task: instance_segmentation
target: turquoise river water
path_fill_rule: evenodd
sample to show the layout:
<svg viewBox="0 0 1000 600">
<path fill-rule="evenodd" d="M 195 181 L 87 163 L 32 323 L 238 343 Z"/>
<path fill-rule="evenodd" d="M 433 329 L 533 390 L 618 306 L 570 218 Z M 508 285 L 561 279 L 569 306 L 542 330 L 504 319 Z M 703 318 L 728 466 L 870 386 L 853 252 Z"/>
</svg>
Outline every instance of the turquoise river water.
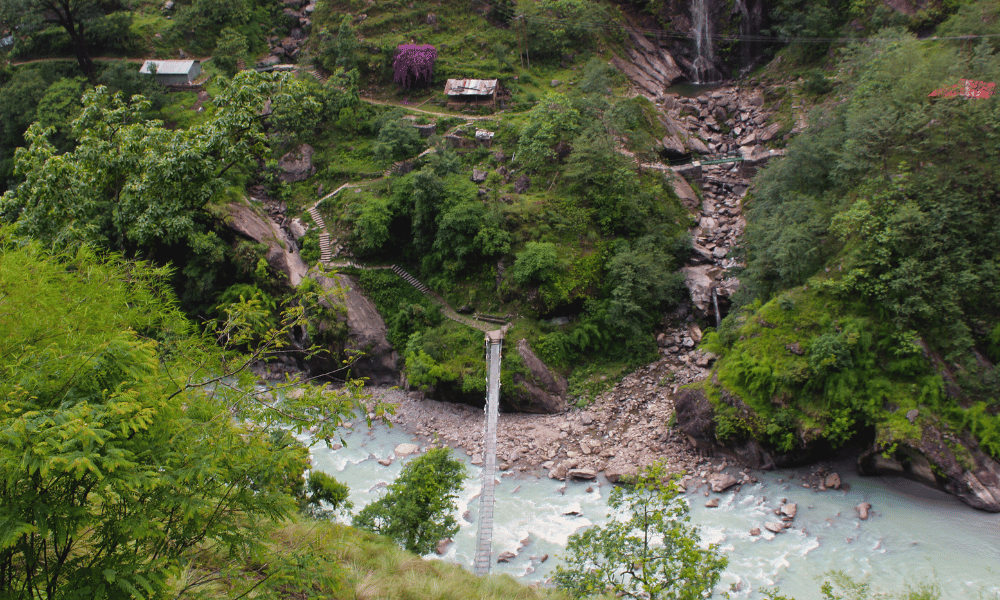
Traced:
<svg viewBox="0 0 1000 600">
<path fill-rule="evenodd" d="M 819 599 L 823 574 L 837 569 L 857 578 L 867 578 L 875 590 L 899 591 L 924 581 L 939 584 L 944 600 L 1000 599 L 1000 515 L 973 510 L 954 498 L 905 479 L 856 476 L 849 465 L 839 465 L 839 472 L 851 491 L 816 492 L 801 485 L 805 470 L 756 473 L 760 482 L 721 494 L 719 508 L 705 508 L 704 487 L 687 494 L 693 523 L 700 526 L 704 542 L 717 544 L 729 558 L 729 566 L 722 579 L 725 590 L 735 585 L 732 598 L 760 599 L 760 590 L 780 586 L 782 593 L 800 600 Z M 610 484 L 566 482 L 520 475 L 504 475 L 497 489 L 493 545 L 494 559 L 503 551 L 516 552 L 525 540 L 529 541 L 514 560 L 493 565 L 494 573 L 508 573 L 529 582 L 543 581 L 551 575 L 571 534 L 590 525 L 607 522 Z M 378 426 L 344 435 L 347 446 L 334 451 L 319 443 L 311 447 L 314 468 L 331 474 L 350 487 L 356 511 L 377 497 L 400 472 L 401 460 L 384 467 L 377 460 L 392 457 L 397 444 L 414 441 L 404 431 Z M 475 546 L 480 472 L 461 451 L 455 454 L 465 460 L 471 476 L 460 493 L 456 517 L 463 527 L 445 554 L 437 558 L 471 568 Z M 778 520 L 772 512 L 784 498 L 799 505 L 793 528 L 776 535 L 762 529 L 765 522 Z M 871 518 L 860 521 L 853 508 L 865 500 L 874 507 Z M 760 526 L 764 534 L 754 537 L 748 532 Z"/>
</svg>

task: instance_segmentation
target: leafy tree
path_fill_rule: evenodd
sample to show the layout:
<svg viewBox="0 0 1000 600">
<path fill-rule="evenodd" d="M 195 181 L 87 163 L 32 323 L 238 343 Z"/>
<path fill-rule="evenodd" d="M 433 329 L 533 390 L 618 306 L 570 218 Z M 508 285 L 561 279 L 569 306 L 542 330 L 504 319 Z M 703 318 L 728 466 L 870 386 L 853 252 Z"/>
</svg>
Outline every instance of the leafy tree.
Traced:
<svg viewBox="0 0 1000 600">
<path fill-rule="evenodd" d="M 569 99 L 564 94 L 550 93 L 546 98 L 529 111 L 527 121 L 520 134 L 517 153 L 522 163 L 529 169 L 536 169 L 554 161 L 557 156 L 555 146 L 560 142 L 567 142 L 574 138 L 581 125 L 581 116 L 578 110 L 573 107 Z"/>
<path fill-rule="evenodd" d="M 435 448 L 408 463 L 395 481 L 389 485 L 387 493 L 378 500 L 370 504 L 354 517 L 353 525 L 391 538 L 408 551 L 421 555 L 429 553 L 441 539 L 454 535 L 460 529 L 453 515 L 456 509 L 455 499 L 459 488 L 467 477 L 465 466 L 451 455 L 451 450 L 447 448 Z"/>
<path fill-rule="evenodd" d="M 680 496 L 675 482 L 669 479 L 662 463 L 647 468 L 634 482 L 613 488 L 608 502 L 613 511 L 624 510 L 625 517 L 571 536 L 567 545 L 566 565 L 558 567 L 554 579 L 557 586 L 580 598 L 606 593 L 628 598 L 694 600 L 710 596 L 728 560 L 713 546 L 703 549 L 700 544 L 698 527 L 690 525 L 686 501 Z"/>
<path fill-rule="evenodd" d="M 378 251 L 390 237 L 389 226 L 393 216 L 387 201 L 382 198 L 375 197 L 367 200 L 362 208 L 361 213 L 355 222 L 352 233 L 355 246 L 363 253 Z"/>
<path fill-rule="evenodd" d="M 616 337 L 629 340 L 649 339 L 647 332 L 660 311 L 669 305 L 679 302 L 686 292 L 681 274 L 674 272 L 675 266 L 673 257 L 664 251 L 665 242 L 654 236 L 645 236 L 631 244 L 623 241 L 607 264 L 606 284 L 610 291 L 605 322 Z"/>
<path fill-rule="evenodd" d="M 224 28 L 216 42 L 216 48 L 213 56 L 213 60 L 226 75 L 233 76 L 238 70 L 238 62 L 247 58 L 249 48 L 246 36 L 231 28 Z"/>
<path fill-rule="evenodd" d="M 17 150 L 17 173 L 26 178 L 22 185 L 0 198 L 0 212 L 16 222 L 17 231 L 60 249 L 84 244 L 163 261 L 176 260 L 178 256 L 186 257 L 184 275 L 198 282 L 190 291 L 189 301 L 202 288 L 213 289 L 211 278 L 223 266 L 224 251 L 219 238 L 210 232 L 216 218 L 210 206 L 220 201 L 231 184 L 226 175 L 257 168 L 255 159 L 265 156 L 266 147 L 262 109 L 268 97 L 276 103 L 310 102 L 299 83 L 283 75 L 242 72 L 225 86 L 215 100 L 219 110 L 207 121 L 187 129 L 170 130 L 143 115 L 148 103 L 138 98 L 128 105 L 120 95 L 111 96 L 103 86 L 87 92 L 81 116 L 73 123 L 78 145 L 71 151 L 60 155 L 47 138 L 49 131 L 35 124 L 26 135 L 31 146 Z"/>
<path fill-rule="evenodd" d="M 50 138 L 55 147 L 61 150 L 68 150 L 72 143 L 71 133 L 72 123 L 78 116 L 82 109 L 81 98 L 86 88 L 86 80 L 81 77 L 61 79 L 52 84 L 46 91 L 38 104 L 36 112 L 36 122 L 43 127 L 50 127 L 55 129 Z"/>
<path fill-rule="evenodd" d="M 155 111 L 163 107 L 167 100 L 167 95 L 163 86 L 157 82 L 155 78 L 139 74 L 139 65 L 124 61 L 115 61 L 106 66 L 98 79 L 98 84 L 105 85 L 112 94 L 120 92 L 127 101 L 138 95 L 150 103 L 150 110 Z"/>
<path fill-rule="evenodd" d="M 587 0 L 543 0 L 533 3 L 525 3 L 524 8 L 528 33 L 528 40 L 531 57 L 544 57 L 551 60 L 558 58 L 565 52 L 579 52 L 589 47 L 597 37 L 596 30 L 599 26 L 607 23 L 612 19 L 606 8 L 600 4 Z M 613 37 L 622 33 L 618 28 L 609 28 L 603 32 L 605 36 Z"/>
<path fill-rule="evenodd" d="M 324 517 L 342 510 L 350 510 L 353 506 L 352 502 L 348 500 L 349 488 L 331 476 L 320 471 L 312 471 L 309 476 L 307 485 L 308 493 L 305 497 L 306 511 L 310 514 L 317 517 Z"/>
<path fill-rule="evenodd" d="M 345 15 L 342 20 L 335 36 L 325 30 L 321 33 L 320 50 L 320 59 L 326 69 L 333 71 L 339 68 L 348 71 L 357 68 L 359 60 L 357 55 L 360 44 L 357 39 L 357 34 L 352 24 L 352 19 L 351 15 Z"/>
<path fill-rule="evenodd" d="M 46 24 L 56 25 L 64 29 L 69 36 L 80 68 L 88 79 L 94 81 L 96 72 L 90 53 L 86 29 L 104 15 L 106 3 L 102 0 L 3 0 L 0 4 L 0 23 L 6 24 L 12 29 L 32 31 Z"/>
<path fill-rule="evenodd" d="M 386 121 L 381 127 L 373 147 L 373 151 L 376 159 L 383 162 L 388 162 L 414 157 L 424 146 L 424 141 L 410 120 L 402 118 Z"/>
<path fill-rule="evenodd" d="M 0 359 L 2 404 L 0 408 L 0 596 L 39 599 L 160 597 L 170 576 L 180 572 L 183 554 L 208 542 L 241 556 L 260 547 L 262 528 L 291 514 L 308 456 L 301 444 L 291 444 L 285 427 L 300 433 L 313 426 L 319 438 L 328 438 L 359 405 L 357 384 L 332 398 L 308 389 L 301 398 L 290 397 L 279 407 L 254 390 L 255 378 L 247 368 L 252 361 L 263 360 L 286 343 L 289 327 L 302 326 L 301 309 L 284 313 L 281 327 L 262 332 L 252 325 L 260 308 L 253 299 L 234 305 L 211 335 L 200 335 L 177 310 L 176 302 L 164 284 L 170 270 L 115 258 L 97 259 L 84 247 L 73 253 L 53 255 L 5 228 L 0 231 Z M 262 340 L 246 354 L 241 351 L 256 336 Z"/>
<path fill-rule="evenodd" d="M 614 140 L 599 124 L 585 129 L 573 142 L 573 151 L 568 159 L 565 174 L 574 192 L 593 208 L 599 224 L 606 233 L 629 233 L 642 229 L 648 216 L 638 205 L 644 192 L 634 171 L 629 168 L 624 158 L 614 147 Z"/>
<path fill-rule="evenodd" d="M 555 244 L 548 242 L 528 242 L 524 250 L 517 254 L 515 262 L 509 272 L 511 277 L 518 285 L 525 286 L 547 282 L 558 276 L 561 265 Z"/>
</svg>

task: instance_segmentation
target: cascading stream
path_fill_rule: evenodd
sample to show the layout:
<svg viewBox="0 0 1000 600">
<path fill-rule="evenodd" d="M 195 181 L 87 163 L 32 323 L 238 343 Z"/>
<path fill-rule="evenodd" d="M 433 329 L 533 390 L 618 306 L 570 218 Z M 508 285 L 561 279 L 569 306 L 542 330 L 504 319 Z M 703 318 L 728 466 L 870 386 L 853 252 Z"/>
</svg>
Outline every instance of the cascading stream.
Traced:
<svg viewBox="0 0 1000 600">
<path fill-rule="evenodd" d="M 692 16 L 692 32 L 695 38 L 696 50 L 696 57 L 693 64 L 695 73 L 695 83 L 699 84 L 712 82 L 715 78 L 714 55 L 714 48 L 711 31 L 708 0 L 692 0 L 691 10 Z"/>
</svg>

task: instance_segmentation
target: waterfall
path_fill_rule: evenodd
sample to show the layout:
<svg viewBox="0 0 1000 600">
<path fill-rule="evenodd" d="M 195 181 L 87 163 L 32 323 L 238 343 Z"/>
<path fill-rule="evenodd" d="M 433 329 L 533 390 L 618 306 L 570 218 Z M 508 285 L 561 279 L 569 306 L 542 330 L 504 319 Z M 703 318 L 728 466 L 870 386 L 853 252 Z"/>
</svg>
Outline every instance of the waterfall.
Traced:
<svg viewBox="0 0 1000 600">
<path fill-rule="evenodd" d="M 696 45 L 696 57 L 693 64 L 695 77 L 695 83 L 708 83 L 717 75 L 714 65 L 714 48 L 711 36 L 710 20 L 708 0 L 692 0 L 691 12 L 692 16 L 692 32 L 694 36 Z"/>
</svg>

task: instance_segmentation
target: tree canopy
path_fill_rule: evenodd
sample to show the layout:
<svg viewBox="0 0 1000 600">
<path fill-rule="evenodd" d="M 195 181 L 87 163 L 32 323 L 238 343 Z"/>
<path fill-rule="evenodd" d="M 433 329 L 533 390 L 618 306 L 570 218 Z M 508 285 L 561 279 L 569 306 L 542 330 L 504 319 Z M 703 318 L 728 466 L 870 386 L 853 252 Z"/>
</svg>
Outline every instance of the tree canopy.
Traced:
<svg viewBox="0 0 1000 600">
<path fill-rule="evenodd" d="M 253 326 L 254 301 L 240 303 L 211 337 L 195 333 L 164 284 L 169 271 L 114 257 L 100 260 L 85 247 L 57 256 L 19 237 L 9 228 L 0 229 L 0 364 L 2 370 L 0 414 L 0 596 L 35 599 L 156 597 L 170 575 L 179 572 L 181 555 L 202 542 L 214 541 L 234 553 L 247 552 L 260 543 L 260 528 L 294 512 L 308 453 L 284 430 L 314 427 L 318 438 L 335 435 L 338 424 L 358 406 L 356 386 L 332 396 L 310 391 L 277 407 L 256 392 L 246 365 L 281 346 L 287 333 L 285 326 L 261 332 Z M 262 341 L 250 357 L 238 352 L 254 336 Z M 294 311 L 285 315 L 287 327 L 302 323 Z"/>
<path fill-rule="evenodd" d="M 624 518 L 612 518 L 607 525 L 593 527 L 571 536 L 567 545 L 566 565 L 557 567 L 555 584 L 577 597 L 587 597 L 607 593 L 628 598 L 695 600 L 711 595 L 728 560 L 713 546 L 702 548 L 697 527 L 690 525 L 686 501 L 680 497 L 675 482 L 668 480 L 665 484 L 666 473 L 662 465 L 653 465 L 626 486 L 615 486 L 608 501 L 613 513 L 623 511 Z"/>
<path fill-rule="evenodd" d="M 86 30 L 96 20 L 105 14 L 103 9 L 105 4 L 102 0 L 1 0 L 0 5 L 0 22 L 9 26 L 13 29 L 32 30 L 46 24 L 56 25 L 64 29 L 70 38 L 76 58 L 82 71 L 89 79 L 94 80 L 95 70 L 87 42 Z"/>
<path fill-rule="evenodd" d="M 409 462 L 395 481 L 389 485 L 387 493 L 378 500 L 370 504 L 354 517 L 353 525 L 394 539 L 406 550 L 422 555 L 430 552 L 440 540 L 454 535 L 460 529 L 454 517 L 456 493 L 467 476 L 465 466 L 452 456 L 450 448 L 435 448 Z"/>
</svg>

